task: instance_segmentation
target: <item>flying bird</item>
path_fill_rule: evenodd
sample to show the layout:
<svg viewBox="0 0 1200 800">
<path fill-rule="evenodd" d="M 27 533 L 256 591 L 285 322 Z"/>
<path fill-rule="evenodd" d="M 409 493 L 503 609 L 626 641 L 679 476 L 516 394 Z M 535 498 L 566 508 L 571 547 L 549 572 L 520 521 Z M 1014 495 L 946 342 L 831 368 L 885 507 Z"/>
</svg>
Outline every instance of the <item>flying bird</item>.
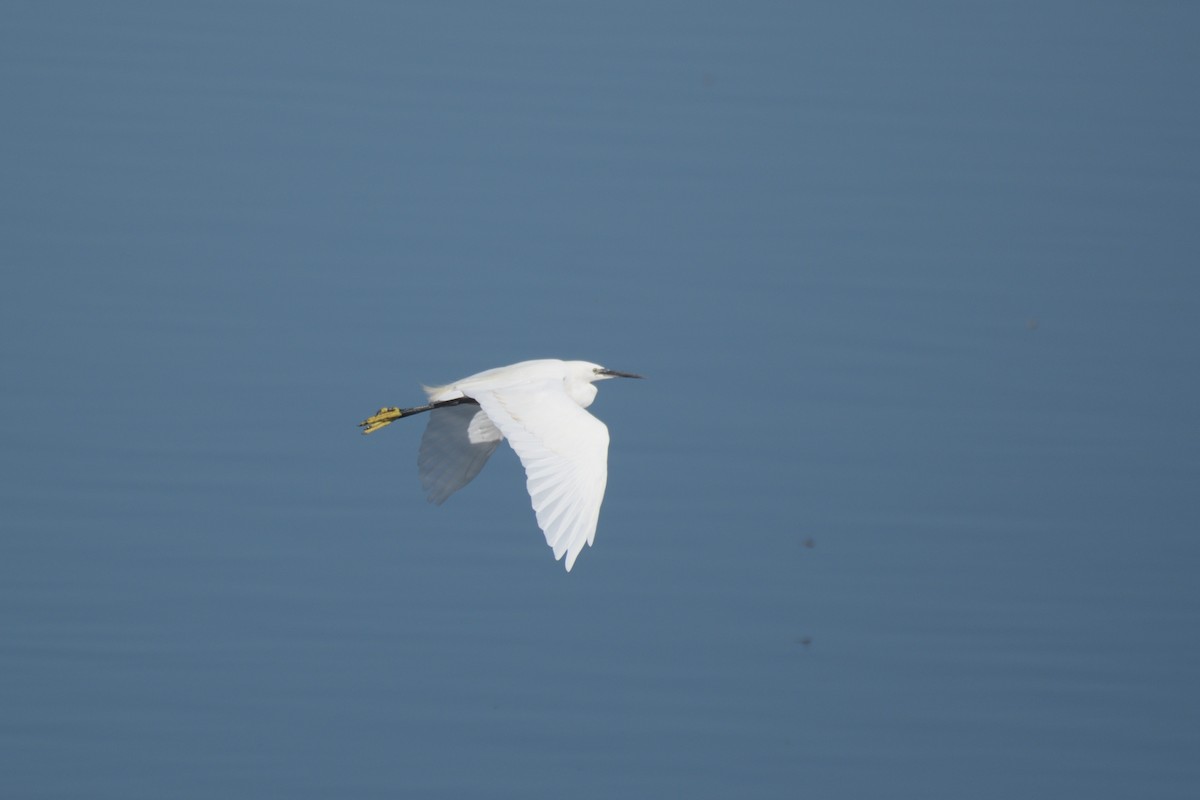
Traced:
<svg viewBox="0 0 1200 800">
<path fill-rule="evenodd" d="M 358 425 L 367 435 L 399 419 L 425 412 L 431 412 L 418 454 L 419 478 L 430 502 L 440 504 L 476 477 L 501 440 L 506 438 L 525 468 L 528 491 L 539 526 L 558 561 L 566 557 L 565 568 L 570 572 L 585 543 L 592 546 L 607 480 L 608 428 L 585 410 L 597 395 L 596 381 L 619 377 L 639 379 L 640 375 L 612 370 L 590 362 L 541 359 L 488 370 L 442 386 L 424 387 L 429 403 L 411 408 L 384 408 Z"/>
</svg>

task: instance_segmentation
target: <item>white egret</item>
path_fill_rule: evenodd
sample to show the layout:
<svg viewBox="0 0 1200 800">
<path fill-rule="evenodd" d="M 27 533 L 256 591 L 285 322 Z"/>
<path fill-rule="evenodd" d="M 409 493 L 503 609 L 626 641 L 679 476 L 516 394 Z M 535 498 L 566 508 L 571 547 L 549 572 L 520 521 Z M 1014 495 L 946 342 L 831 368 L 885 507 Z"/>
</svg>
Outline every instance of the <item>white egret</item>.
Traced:
<svg viewBox="0 0 1200 800">
<path fill-rule="evenodd" d="M 585 410 L 597 396 L 596 381 L 617 377 L 639 378 L 643 376 L 608 369 L 589 362 L 546 359 L 528 361 L 485 371 L 443 386 L 425 387 L 429 403 L 411 408 L 384 408 L 359 424 L 367 435 L 401 418 L 428 411 L 432 413 L 421 442 L 418 459 L 420 479 L 430 501 L 439 504 L 476 477 L 502 438 L 507 438 L 526 470 L 528 490 L 538 523 L 557 560 L 566 556 L 565 567 L 570 572 L 585 543 L 592 546 L 607 480 L 608 428 Z"/>
</svg>

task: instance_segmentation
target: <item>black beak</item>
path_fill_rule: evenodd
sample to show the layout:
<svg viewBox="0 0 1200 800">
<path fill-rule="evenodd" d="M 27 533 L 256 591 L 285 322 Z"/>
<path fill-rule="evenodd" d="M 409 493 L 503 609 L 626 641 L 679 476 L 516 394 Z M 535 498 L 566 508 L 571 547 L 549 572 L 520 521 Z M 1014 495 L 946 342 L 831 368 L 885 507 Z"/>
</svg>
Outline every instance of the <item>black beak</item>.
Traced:
<svg viewBox="0 0 1200 800">
<path fill-rule="evenodd" d="M 640 375 L 631 373 L 618 371 L 605 368 L 597 370 L 597 374 L 613 377 L 633 378 L 638 379 L 642 379 L 645 377 Z"/>
</svg>

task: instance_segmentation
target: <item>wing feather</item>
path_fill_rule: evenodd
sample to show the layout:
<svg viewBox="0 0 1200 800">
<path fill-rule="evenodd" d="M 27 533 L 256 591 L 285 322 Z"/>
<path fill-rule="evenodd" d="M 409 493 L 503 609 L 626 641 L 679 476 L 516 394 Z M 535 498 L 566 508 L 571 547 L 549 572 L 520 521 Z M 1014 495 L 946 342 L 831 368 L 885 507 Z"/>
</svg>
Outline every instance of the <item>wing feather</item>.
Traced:
<svg viewBox="0 0 1200 800">
<path fill-rule="evenodd" d="M 528 490 L 538 523 L 557 560 L 566 557 L 565 568 L 570 571 L 583 547 L 593 543 L 607 480 L 607 455 L 609 440 L 607 427 L 568 396 L 559 379 L 491 390 L 466 390 L 509 442 L 525 467 Z"/>
<path fill-rule="evenodd" d="M 430 502 L 440 504 L 476 477 L 503 437 L 480 406 L 465 404 L 434 409 L 429 416 L 429 421 L 421 441 L 418 458 L 418 467 L 420 480 Z"/>
</svg>

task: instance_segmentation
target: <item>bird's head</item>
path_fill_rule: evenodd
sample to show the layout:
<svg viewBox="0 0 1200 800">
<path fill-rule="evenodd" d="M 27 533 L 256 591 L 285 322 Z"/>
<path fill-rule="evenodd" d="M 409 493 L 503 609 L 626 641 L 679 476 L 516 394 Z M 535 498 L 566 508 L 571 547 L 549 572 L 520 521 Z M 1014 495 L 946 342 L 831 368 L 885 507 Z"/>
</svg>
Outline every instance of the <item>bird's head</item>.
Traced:
<svg viewBox="0 0 1200 800">
<path fill-rule="evenodd" d="M 598 389 L 592 384 L 597 381 L 618 377 L 639 378 L 643 376 L 608 369 L 600 365 L 589 362 L 579 361 L 566 362 L 567 372 L 564 382 L 568 393 L 581 407 L 587 408 L 595 398 Z"/>
</svg>

